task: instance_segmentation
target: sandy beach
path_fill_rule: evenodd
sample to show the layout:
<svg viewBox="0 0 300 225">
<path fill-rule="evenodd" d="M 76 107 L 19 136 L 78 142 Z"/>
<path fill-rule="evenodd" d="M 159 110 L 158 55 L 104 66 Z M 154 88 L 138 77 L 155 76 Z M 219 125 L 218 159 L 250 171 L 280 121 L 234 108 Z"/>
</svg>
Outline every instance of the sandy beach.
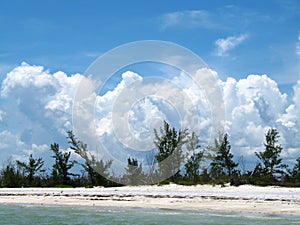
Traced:
<svg viewBox="0 0 300 225">
<path fill-rule="evenodd" d="M 18 204 L 62 205 L 99 206 L 126 207 L 153 208 L 195 210 L 209 210 L 227 212 L 233 212 L 275 214 L 300 215 L 300 188 L 264 187 L 259 187 L 247 185 L 236 187 L 229 186 L 225 187 L 205 185 L 189 186 L 183 186 L 173 184 L 162 186 L 141 186 L 137 187 L 133 186 L 105 188 L 100 187 L 90 188 L 0 188 L 0 204 L 5 204 L 9 203 Z"/>
</svg>

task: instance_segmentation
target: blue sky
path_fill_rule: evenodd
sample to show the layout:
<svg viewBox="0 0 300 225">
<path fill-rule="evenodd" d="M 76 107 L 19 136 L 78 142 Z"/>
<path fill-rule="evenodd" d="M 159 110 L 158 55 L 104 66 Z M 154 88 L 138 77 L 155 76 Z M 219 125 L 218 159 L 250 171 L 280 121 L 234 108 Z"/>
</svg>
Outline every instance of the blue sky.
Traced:
<svg viewBox="0 0 300 225">
<path fill-rule="evenodd" d="M 5 159 L 11 156 L 17 159 L 29 153 L 42 155 L 48 152 L 50 144 L 57 140 L 66 149 L 65 131 L 72 128 L 72 106 L 78 85 L 88 67 L 101 55 L 120 45 L 141 40 L 159 40 L 173 42 L 189 49 L 201 57 L 212 70 L 199 72 L 216 76 L 221 88 L 226 108 L 226 128 L 230 135 L 235 155 L 246 155 L 253 165 L 256 161 L 254 152 L 262 149 L 264 133 L 271 126 L 278 128 L 285 151 L 283 156 L 291 162 L 300 156 L 300 97 L 300 2 L 296 0 L 250 1 L 167 0 L 163 1 L 116 1 L 84 0 L 66 1 L 20 1 L 0 1 L 0 158 Z M 150 65 L 134 65 L 120 69 L 118 77 L 112 77 L 113 84 L 109 83 L 106 87 L 110 92 L 99 97 L 99 110 L 104 117 L 99 119 L 99 132 L 104 140 L 111 140 L 112 129 L 112 120 L 111 111 L 119 93 L 126 90 L 127 86 L 154 73 L 171 74 L 163 76 L 183 88 L 197 107 L 203 106 L 206 115 L 199 115 L 201 128 L 207 131 L 211 125 L 201 93 L 196 91 L 190 81 L 174 68 L 154 67 Z M 150 98 L 139 101 L 131 110 L 131 120 L 136 122 L 130 128 L 137 134 L 151 130 L 156 123 L 156 118 L 166 116 L 167 109 L 160 108 L 156 100 Z M 154 122 L 148 127 L 144 126 L 149 122 Z"/>
<path fill-rule="evenodd" d="M 300 4 L 297 0 L 291 1 L 276 0 L 270 1 L 165 1 L 76 1 L 0 1 L 0 31 L 0 67 L 2 75 L 23 61 L 33 64 L 42 65 L 53 71 L 62 70 L 68 73 L 83 73 L 90 63 L 103 53 L 119 45 L 134 41 L 149 39 L 172 41 L 190 49 L 200 56 L 210 67 L 218 72 L 220 77 L 225 80 L 227 76 L 239 78 L 244 77 L 251 73 L 260 74 L 266 73 L 282 85 L 293 83 L 299 78 L 299 57 L 296 53 L 296 48 L 300 31 Z M 216 40 L 236 37 L 245 36 L 243 41 L 221 55 L 217 53 Z"/>
</svg>

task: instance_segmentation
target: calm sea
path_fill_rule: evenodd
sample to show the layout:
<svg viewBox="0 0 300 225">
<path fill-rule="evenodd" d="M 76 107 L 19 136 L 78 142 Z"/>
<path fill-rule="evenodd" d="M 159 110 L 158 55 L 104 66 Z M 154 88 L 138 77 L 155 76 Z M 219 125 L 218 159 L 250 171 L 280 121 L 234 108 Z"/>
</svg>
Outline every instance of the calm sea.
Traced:
<svg viewBox="0 0 300 225">
<path fill-rule="evenodd" d="M 213 212 L 177 210 L 153 209 L 131 208 L 86 207 L 62 206 L 48 206 L 26 205 L 0 204 L 0 224 L 3 225 L 7 224 L 30 225 L 38 224 L 57 225 L 67 225 L 96 224 L 126 224 L 130 225 L 135 224 L 139 225 L 146 224 L 202 224 L 248 224 L 254 225 L 257 224 L 268 224 L 272 225 L 281 224 L 300 224 L 300 217 L 293 216 L 254 214 L 233 214 Z"/>
</svg>

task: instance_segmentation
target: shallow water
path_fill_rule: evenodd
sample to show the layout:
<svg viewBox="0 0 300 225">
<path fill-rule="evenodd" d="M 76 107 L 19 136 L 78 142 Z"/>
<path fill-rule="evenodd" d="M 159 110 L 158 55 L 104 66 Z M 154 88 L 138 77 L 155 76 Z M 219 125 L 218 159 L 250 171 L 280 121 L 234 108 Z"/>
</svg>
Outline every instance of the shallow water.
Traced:
<svg viewBox="0 0 300 225">
<path fill-rule="evenodd" d="M 25 224 L 42 224 L 55 225 L 59 224 L 66 225 L 97 224 L 134 224 L 138 225 L 145 224 L 207 224 L 205 225 L 213 224 L 273 224 L 271 225 L 282 224 L 300 224 L 300 216 L 271 215 L 261 214 L 246 214 L 224 213 L 208 211 L 169 210 L 163 209 L 128 208 L 104 207 L 66 206 L 53 206 L 29 205 L 1 204 L 0 207 L 0 224 Z"/>
</svg>

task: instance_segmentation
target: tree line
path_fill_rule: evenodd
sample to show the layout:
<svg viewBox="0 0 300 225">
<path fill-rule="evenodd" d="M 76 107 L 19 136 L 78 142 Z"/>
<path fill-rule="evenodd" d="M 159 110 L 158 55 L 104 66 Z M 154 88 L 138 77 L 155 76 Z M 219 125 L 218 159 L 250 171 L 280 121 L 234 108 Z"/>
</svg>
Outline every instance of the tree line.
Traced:
<svg viewBox="0 0 300 225">
<path fill-rule="evenodd" d="M 162 184 L 166 184 L 171 182 L 184 185 L 207 184 L 219 184 L 223 185 L 227 183 L 234 185 L 250 184 L 257 185 L 268 185 L 291 186 L 300 187 L 300 157 L 296 159 L 295 164 L 292 168 L 282 162 L 281 155 L 283 148 L 279 143 L 279 132 L 274 128 L 267 130 L 265 137 L 264 148 L 260 151 L 254 153 L 257 158 L 257 163 L 252 170 L 246 170 L 244 159 L 235 161 L 227 133 L 219 135 L 215 140 L 213 145 L 201 149 L 199 136 L 193 132 L 191 133 L 187 130 L 177 130 L 166 122 L 163 125 L 159 130 L 154 129 L 154 133 L 155 137 L 153 141 L 156 148 L 156 153 L 151 160 L 153 166 L 148 167 L 148 171 L 144 171 L 142 163 L 135 158 L 129 157 L 123 174 L 113 178 L 110 172 L 110 168 L 113 162 L 112 160 L 97 159 L 88 149 L 87 145 L 75 137 L 72 131 L 67 131 L 67 138 L 70 148 L 74 151 L 63 151 L 57 143 L 50 144 L 50 148 L 54 162 L 49 174 L 44 167 L 44 160 L 41 158 L 35 158 L 31 153 L 26 163 L 18 160 L 8 163 L 0 170 L 0 187 L 66 187 L 70 186 L 75 187 L 82 186 L 86 187 L 99 186 L 119 186 L 123 184 L 134 185 L 153 183 L 155 177 L 163 177 L 164 179 L 158 183 Z M 84 171 L 80 174 L 75 174 L 71 172 L 72 168 L 78 163 Z M 82 159 L 80 163 L 71 159 L 71 154 L 76 154 Z"/>
</svg>

